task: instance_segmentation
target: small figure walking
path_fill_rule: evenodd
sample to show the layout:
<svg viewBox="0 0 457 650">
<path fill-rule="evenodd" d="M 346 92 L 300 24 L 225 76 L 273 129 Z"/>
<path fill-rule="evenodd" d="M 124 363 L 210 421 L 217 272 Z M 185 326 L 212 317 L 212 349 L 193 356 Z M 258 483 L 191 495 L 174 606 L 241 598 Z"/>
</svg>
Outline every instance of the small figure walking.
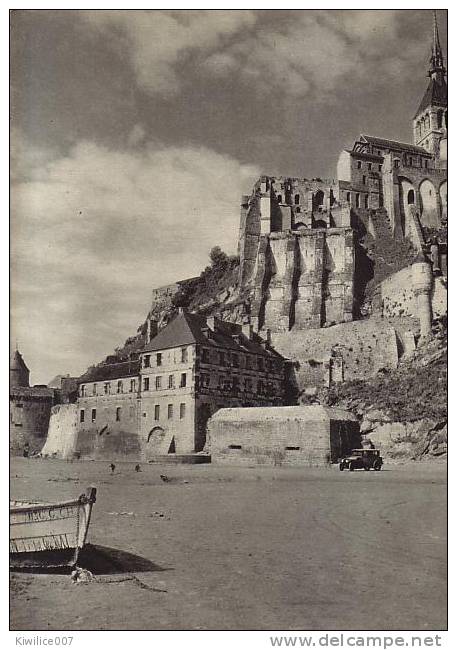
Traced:
<svg viewBox="0 0 457 650">
<path fill-rule="evenodd" d="M 110 465 L 111 472 L 113 475 L 116 466 L 114 465 L 116 464 L 112 463 Z"/>
<path fill-rule="evenodd" d="M 136 464 L 135 469 L 136 472 L 140 472 L 141 470 L 141 468 L 139 464 Z"/>
</svg>

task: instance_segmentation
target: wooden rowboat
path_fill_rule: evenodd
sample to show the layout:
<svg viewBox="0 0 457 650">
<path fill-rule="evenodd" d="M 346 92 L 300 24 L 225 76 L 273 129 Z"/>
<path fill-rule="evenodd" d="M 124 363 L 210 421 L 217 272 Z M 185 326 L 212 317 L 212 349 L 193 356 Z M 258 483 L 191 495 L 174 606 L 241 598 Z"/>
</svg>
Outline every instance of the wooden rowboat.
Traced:
<svg viewBox="0 0 457 650">
<path fill-rule="evenodd" d="M 10 501 L 10 568 L 52 567 L 75 566 L 80 552 L 84 545 L 86 540 L 93 505 L 96 499 L 96 487 L 90 487 L 77 499 L 52 504 L 20 501 Z"/>
</svg>

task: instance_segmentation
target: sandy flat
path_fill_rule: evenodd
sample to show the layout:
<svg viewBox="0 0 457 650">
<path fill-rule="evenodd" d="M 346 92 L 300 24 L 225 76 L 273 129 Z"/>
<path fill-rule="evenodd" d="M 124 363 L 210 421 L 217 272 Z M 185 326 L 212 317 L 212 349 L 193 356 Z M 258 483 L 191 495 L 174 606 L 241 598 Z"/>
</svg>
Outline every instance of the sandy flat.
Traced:
<svg viewBox="0 0 457 650">
<path fill-rule="evenodd" d="M 142 465 L 142 473 L 134 472 L 134 463 L 117 463 L 114 476 L 104 462 L 13 459 L 11 463 L 11 497 L 56 501 L 79 495 L 90 484 L 97 486 L 98 493 L 89 534 L 90 545 L 78 564 L 94 572 L 94 581 L 74 585 L 66 574 L 12 572 L 11 591 L 11 626 L 13 630 L 252 629 L 304 630 L 317 629 L 442 630 L 446 625 L 446 467 L 444 463 L 385 466 L 382 472 L 340 472 L 336 469 L 298 468 Z M 159 474 L 165 474 L 170 480 L 163 483 Z"/>
</svg>

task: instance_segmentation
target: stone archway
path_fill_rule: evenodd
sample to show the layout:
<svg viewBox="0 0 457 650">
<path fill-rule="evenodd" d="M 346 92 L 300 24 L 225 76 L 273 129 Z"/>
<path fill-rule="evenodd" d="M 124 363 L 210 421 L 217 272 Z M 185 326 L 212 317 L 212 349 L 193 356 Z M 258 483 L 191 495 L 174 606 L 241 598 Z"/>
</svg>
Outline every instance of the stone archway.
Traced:
<svg viewBox="0 0 457 650">
<path fill-rule="evenodd" d="M 440 226 L 440 217 L 438 213 L 438 207 L 436 190 L 433 184 L 429 179 L 425 179 L 421 184 L 419 188 L 421 214 L 420 218 L 421 224 L 424 227 L 435 228 Z"/>
<path fill-rule="evenodd" d="M 444 181 L 440 186 L 439 191 L 441 207 L 441 220 L 447 220 L 447 181 Z"/>
</svg>

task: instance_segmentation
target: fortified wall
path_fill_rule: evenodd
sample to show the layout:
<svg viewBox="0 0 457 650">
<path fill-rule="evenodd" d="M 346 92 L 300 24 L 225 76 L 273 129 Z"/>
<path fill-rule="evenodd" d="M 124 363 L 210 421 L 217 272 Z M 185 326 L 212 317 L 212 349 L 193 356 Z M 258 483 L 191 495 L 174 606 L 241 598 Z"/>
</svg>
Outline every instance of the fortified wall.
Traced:
<svg viewBox="0 0 457 650">
<path fill-rule="evenodd" d="M 243 198 L 241 213 L 239 243 L 240 265 L 240 287 L 251 291 L 251 322 L 257 330 L 285 331 L 322 326 L 326 324 L 350 321 L 353 316 L 354 240 L 350 222 L 349 205 L 339 202 L 338 182 L 264 176 L 256 183 L 252 196 Z"/>
</svg>

